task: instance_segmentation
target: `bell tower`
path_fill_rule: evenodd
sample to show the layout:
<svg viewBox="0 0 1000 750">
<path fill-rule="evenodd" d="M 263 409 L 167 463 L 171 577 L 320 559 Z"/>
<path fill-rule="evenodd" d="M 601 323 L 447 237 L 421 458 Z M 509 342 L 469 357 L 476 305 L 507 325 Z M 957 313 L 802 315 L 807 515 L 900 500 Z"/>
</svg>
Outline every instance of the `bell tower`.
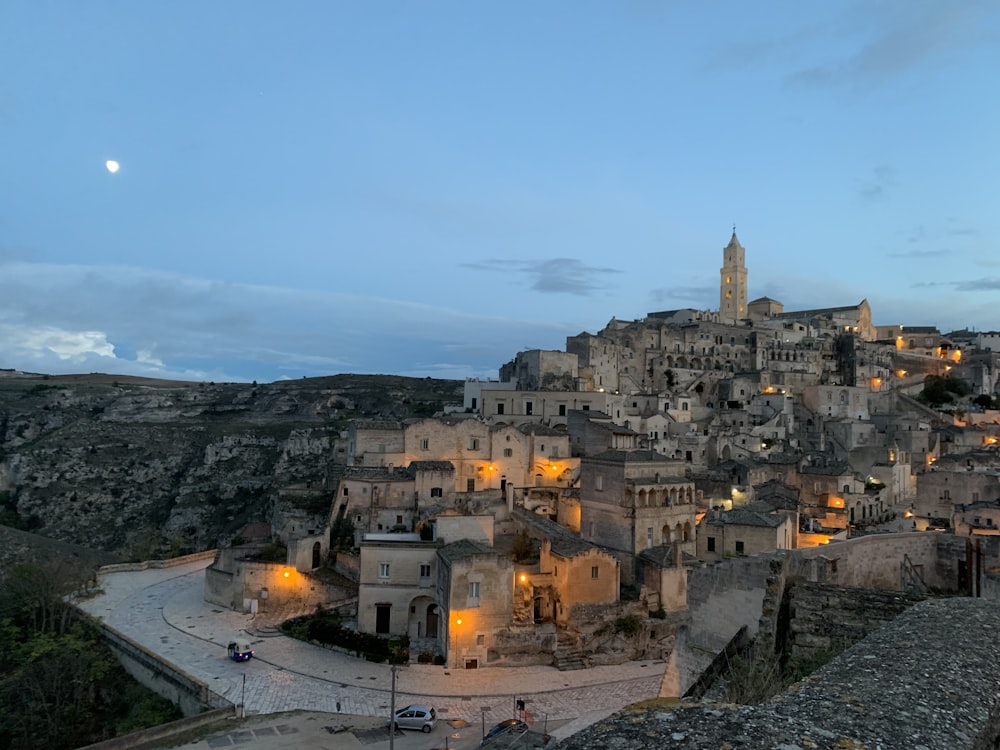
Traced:
<svg viewBox="0 0 1000 750">
<path fill-rule="evenodd" d="M 723 263 L 720 273 L 720 301 L 719 314 L 722 322 L 735 323 L 748 317 L 747 306 L 747 270 L 745 264 L 745 250 L 737 238 L 734 224 L 732 236 L 728 244 L 723 250 Z"/>
</svg>

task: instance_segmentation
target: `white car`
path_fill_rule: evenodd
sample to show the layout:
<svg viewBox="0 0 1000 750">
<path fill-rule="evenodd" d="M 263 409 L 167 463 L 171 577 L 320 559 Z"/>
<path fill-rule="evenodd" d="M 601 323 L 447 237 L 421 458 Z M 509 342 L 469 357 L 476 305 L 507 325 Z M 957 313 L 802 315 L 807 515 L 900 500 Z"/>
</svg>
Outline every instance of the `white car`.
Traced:
<svg viewBox="0 0 1000 750">
<path fill-rule="evenodd" d="M 396 711 L 394 724 L 397 729 L 418 729 L 426 733 L 432 732 L 436 719 L 436 713 L 434 708 L 420 705 L 411 705 Z"/>
</svg>

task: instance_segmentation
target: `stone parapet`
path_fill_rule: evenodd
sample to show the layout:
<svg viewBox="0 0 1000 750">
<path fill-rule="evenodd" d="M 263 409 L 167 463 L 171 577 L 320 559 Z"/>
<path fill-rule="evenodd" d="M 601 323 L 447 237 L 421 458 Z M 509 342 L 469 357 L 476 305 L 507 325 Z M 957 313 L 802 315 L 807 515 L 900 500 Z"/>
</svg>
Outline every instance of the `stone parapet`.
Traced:
<svg viewBox="0 0 1000 750">
<path fill-rule="evenodd" d="M 1000 611 L 991 600 L 958 597 L 923 601 L 910 608 L 771 701 L 758 706 L 661 701 L 635 705 L 564 740 L 557 747 L 562 750 L 621 747 L 636 750 L 723 748 L 730 750 L 760 750 L 764 748 L 812 748 L 816 750 L 985 750 L 996 747 L 1000 734 L 1000 645 L 995 636 L 1000 630 Z"/>
</svg>

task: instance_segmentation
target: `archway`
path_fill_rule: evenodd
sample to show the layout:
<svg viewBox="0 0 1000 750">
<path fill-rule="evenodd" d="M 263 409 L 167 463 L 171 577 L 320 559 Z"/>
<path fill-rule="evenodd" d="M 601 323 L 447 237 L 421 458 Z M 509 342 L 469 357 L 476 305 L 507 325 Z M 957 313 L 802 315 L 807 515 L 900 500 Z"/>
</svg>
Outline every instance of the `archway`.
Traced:
<svg viewBox="0 0 1000 750">
<path fill-rule="evenodd" d="M 313 544 L 312 549 L 312 568 L 315 569 L 320 567 L 321 563 L 321 545 L 318 541 Z"/>
</svg>

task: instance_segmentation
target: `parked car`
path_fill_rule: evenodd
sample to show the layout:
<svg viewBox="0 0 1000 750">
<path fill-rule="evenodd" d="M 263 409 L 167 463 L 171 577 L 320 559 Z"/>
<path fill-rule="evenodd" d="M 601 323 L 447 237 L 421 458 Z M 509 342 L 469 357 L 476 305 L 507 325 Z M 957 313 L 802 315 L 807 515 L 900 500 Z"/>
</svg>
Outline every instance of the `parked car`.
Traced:
<svg viewBox="0 0 1000 750">
<path fill-rule="evenodd" d="M 497 724 L 489 730 L 481 742 L 480 747 L 486 747 L 493 744 L 497 740 L 503 737 L 518 735 L 522 734 L 529 729 L 528 725 L 523 721 L 516 719 L 508 719 Z"/>
<path fill-rule="evenodd" d="M 418 729 L 426 733 L 431 732 L 435 724 L 436 718 L 436 713 L 434 708 L 420 705 L 410 705 L 396 711 L 394 724 L 397 729 Z"/>
</svg>

